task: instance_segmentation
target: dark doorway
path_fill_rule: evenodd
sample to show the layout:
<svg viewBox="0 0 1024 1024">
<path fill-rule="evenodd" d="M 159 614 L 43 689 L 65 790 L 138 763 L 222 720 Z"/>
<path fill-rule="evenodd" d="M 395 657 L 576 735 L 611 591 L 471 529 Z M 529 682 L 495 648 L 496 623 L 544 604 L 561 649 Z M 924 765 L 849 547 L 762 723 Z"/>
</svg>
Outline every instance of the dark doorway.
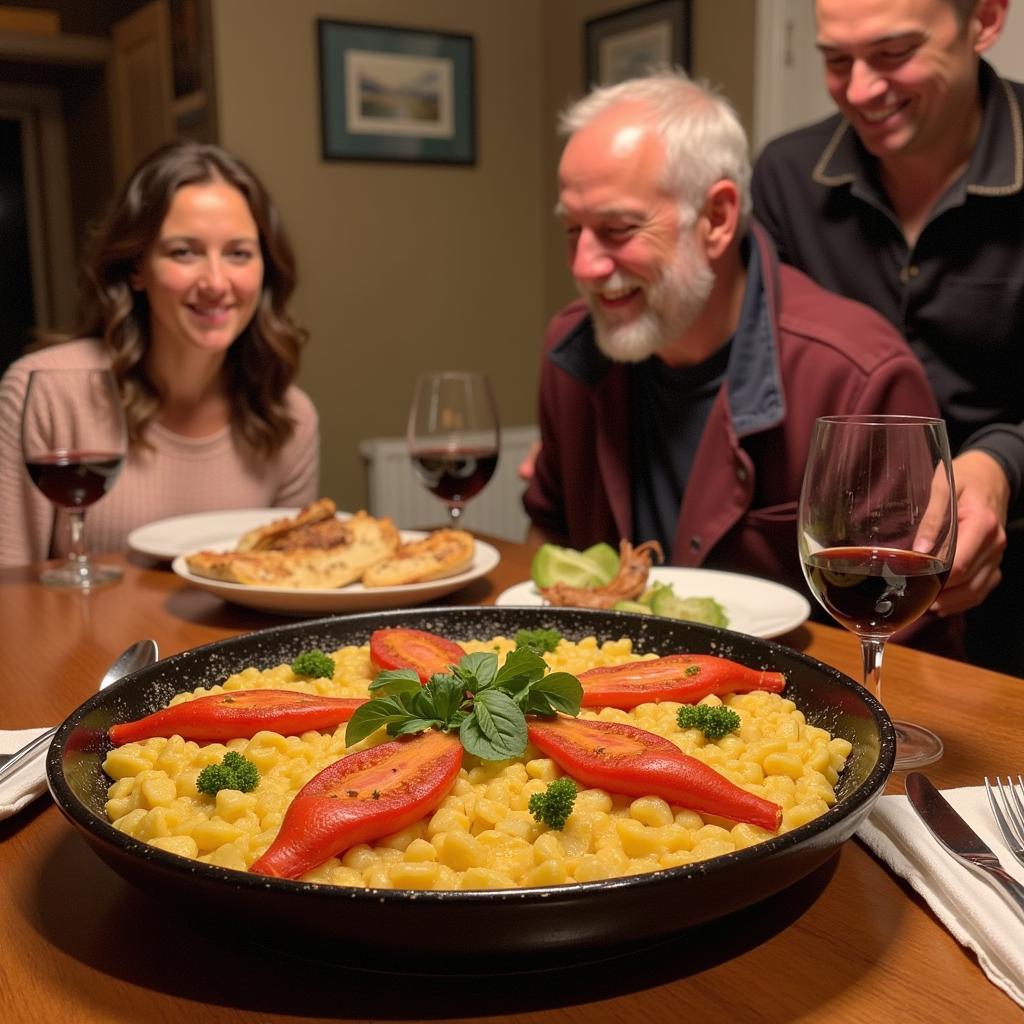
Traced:
<svg viewBox="0 0 1024 1024">
<path fill-rule="evenodd" d="M 25 189 L 23 154 L 24 140 L 21 120 L 0 117 L 0 253 L 4 254 L 0 262 L 0 374 L 23 352 L 35 323 L 35 317 Z"/>
</svg>

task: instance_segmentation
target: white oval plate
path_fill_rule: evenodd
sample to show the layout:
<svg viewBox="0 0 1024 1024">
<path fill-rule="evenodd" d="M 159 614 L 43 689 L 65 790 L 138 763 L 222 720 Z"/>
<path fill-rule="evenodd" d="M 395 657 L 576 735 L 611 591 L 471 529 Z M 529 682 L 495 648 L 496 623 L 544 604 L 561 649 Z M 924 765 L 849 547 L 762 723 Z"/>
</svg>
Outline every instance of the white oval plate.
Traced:
<svg viewBox="0 0 1024 1024">
<path fill-rule="evenodd" d="M 176 574 L 194 586 L 237 604 L 287 615 L 309 615 L 378 610 L 420 604 L 452 592 L 490 572 L 500 561 L 499 552 L 491 545 L 476 539 L 474 558 L 469 568 L 458 574 L 433 581 L 385 588 L 366 588 L 357 582 L 341 588 L 310 588 L 260 587 L 214 580 L 190 573 L 184 555 L 200 549 L 231 550 L 244 532 L 266 523 L 295 515 L 300 509 L 282 508 L 263 508 L 184 515 L 150 524 L 135 531 L 128 539 L 133 549 L 158 558 L 173 558 L 171 567 Z M 424 532 L 402 530 L 401 537 L 406 543 L 426 536 Z M 350 513 L 338 512 L 338 518 L 348 518 Z"/>
<path fill-rule="evenodd" d="M 178 556 L 202 549 L 230 546 L 245 532 L 275 520 L 295 516 L 301 509 L 288 507 L 276 508 L 263 507 L 185 514 L 152 522 L 137 528 L 127 535 L 127 543 L 131 549 L 154 558 L 170 561 Z"/>
<path fill-rule="evenodd" d="M 215 580 L 195 575 L 189 571 L 184 555 L 177 556 L 172 563 L 173 572 L 191 584 L 231 602 L 249 607 L 291 615 L 325 614 L 398 608 L 420 604 L 452 592 L 490 572 L 500 561 L 499 552 L 491 545 L 476 539 L 474 559 L 470 567 L 459 574 L 432 581 L 392 587 L 365 588 L 359 582 L 339 588 L 308 588 L 260 587 Z M 420 539 L 426 534 L 416 531 L 401 531 L 403 542 Z"/>
<path fill-rule="evenodd" d="M 773 638 L 787 633 L 801 625 L 810 615 L 810 604 L 804 596 L 786 586 L 753 576 L 706 569 L 674 567 L 655 567 L 650 570 L 649 582 L 672 584 L 677 597 L 712 597 L 724 607 L 729 620 L 728 629 L 761 638 Z M 494 602 L 500 606 L 537 606 L 545 603 L 532 580 L 527 580 L 504 591 Z"/>
</svg>

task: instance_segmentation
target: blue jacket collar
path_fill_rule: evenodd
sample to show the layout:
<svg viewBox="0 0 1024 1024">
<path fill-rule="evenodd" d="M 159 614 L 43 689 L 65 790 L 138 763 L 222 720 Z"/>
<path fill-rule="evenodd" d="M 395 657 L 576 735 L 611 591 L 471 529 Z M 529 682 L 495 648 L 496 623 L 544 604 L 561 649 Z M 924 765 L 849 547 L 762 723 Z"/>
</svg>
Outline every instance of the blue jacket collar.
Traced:
<svg viewBox="0 0 1024 1024">
<path fill-rule="evenodd" d="M 785 418 L 785 401 L 780 372 L 775 325 L 777 264 L 771 244 L 760 225 L 752 224 L 751 231 L 741 245 L 747 272 L 747 281 L 738 322 L 732 341 L 725 388 L 730 415 L 737 436 L 742 437 L 777 426 Z M 592 318 L 588 313 L 548 354 L 552 362 L 590 390 L 595 390 L 609 372 L 628 373 L 628 366 L 611 361 L 597 348 Z"/>
</svg>

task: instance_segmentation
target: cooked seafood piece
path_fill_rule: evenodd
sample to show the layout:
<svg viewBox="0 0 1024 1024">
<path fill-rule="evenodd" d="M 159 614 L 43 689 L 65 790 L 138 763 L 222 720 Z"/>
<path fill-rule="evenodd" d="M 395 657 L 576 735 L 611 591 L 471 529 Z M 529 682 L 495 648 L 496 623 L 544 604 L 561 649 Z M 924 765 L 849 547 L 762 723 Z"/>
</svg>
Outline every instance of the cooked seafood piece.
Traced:
<svg viewBox="0 0 1024 1024">
<path fill-rule="evenodd" d="M 647 541 L 635 547 L 625 538 L 620 543 L 620 562 L 618 574 L 607 585 L 591 588 L 572 587 L 559 583 L 540 589 L 540 593 L 551 605 L 609 609 L 619 601 L 635 599 L 642 595 L 646 587 L 653 556 L 660 562 L 664 560 L 663 552 L 659 541 Z"/>
</svg>

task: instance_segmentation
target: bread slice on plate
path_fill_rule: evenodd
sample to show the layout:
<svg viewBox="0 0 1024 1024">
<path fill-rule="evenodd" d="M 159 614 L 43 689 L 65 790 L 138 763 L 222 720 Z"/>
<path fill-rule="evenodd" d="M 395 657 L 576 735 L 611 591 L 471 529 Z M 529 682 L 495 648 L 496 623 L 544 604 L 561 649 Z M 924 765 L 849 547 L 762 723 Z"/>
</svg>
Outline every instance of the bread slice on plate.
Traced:
<svg viewBox="0 0 1024 1024">
<path fill-rule="evenodd" d="M 324 524 L 331 526 L 336 514 L 336 504 L 331 498 L 321 498 L 311 503 L 294 516 L 280 519 L 248 531 L 239 538 L 235 550 L 240 552 L 281 549 L 300 546 L 331 546 L 326 544 L 312 544 L 306 545 L 289 543 L 290 535 L 306 531 L 315 524 Z"/>
<path fill-rule="evenodd" d="M 463 530 L 442 529 L 432 533 L 421 540 L 402 545 L 395 554 L 369 566 L 363 574 L 362 582 L 365 587 L 373 588 L 390 587 L 435 580 L 454 575 L 470 567 L 474 558 L 475 542 L 471 534 Z"/>
<path fill-rule="evenodd" d="M 344 542 L 330 547 L 299 547 L 286 550 L 202 551 L 186 556 L 186 563 L 190 571 L 197 575 L 228 582 L 259 586 L 321 589 L 342 587 L 359 579 L 368 567 L 394 554 L 400 545 L 400 534 L 390 518 L 377 519 L 364 512 L 360 512 L 340 522 L 344 530 Z"/>
</svg>

